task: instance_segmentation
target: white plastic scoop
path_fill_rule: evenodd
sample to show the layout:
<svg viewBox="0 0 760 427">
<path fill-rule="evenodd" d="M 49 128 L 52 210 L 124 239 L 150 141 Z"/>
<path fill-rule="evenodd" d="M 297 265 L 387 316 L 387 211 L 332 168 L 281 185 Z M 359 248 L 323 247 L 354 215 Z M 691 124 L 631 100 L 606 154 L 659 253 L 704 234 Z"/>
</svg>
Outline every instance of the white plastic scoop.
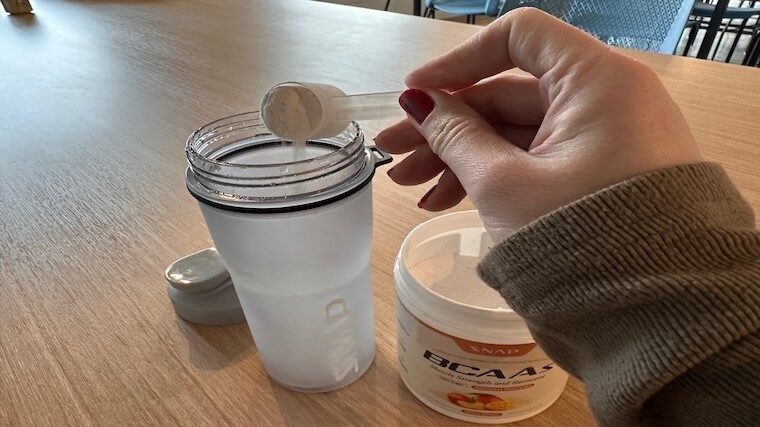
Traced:
<svg viewBox="0 0 760 427">
<path fill-rule="evenodd" d="M 274 86 L 263 97 L 260 110 L 264 123 L 271 132 L 281 138 L 292 141 L 306 141 L 310 139 L 330 137 L 338 134 L 344 130 L 352 120 L 373 120 L 403 117 L 404 113 L 397 102 L 401 92 L 394 92 L 348 95 L 336 87 L 325 84 L 289 82 Z"/>
</svg>

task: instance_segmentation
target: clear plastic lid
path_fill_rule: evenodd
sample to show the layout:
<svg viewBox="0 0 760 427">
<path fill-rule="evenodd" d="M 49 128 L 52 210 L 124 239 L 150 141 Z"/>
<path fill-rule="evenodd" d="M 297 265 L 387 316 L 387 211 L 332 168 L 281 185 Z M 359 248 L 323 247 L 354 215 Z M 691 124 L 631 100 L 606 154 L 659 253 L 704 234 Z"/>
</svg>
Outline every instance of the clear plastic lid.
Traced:
<svg viewBox="0 0 760 427">
<path fill-rule="evenodd" d="M 365 147 L 363 131 L 353 121 L 341 132 L 331 137 L 306 141 L 300 144 L 284 141 L 270 132 L 263 123 L 257 111 L 224 118 L 204 126 L 190 136 L 185 147 L 189 165 L 186 171 L 186 180 L 189 191 L 201 202 L 222 209 L 247 212 L 286 212 L 320 206 L 349 196 L 369 183 L 377 166 L 391 161 L 390 157 L 373 147 Z"/>
</svg>

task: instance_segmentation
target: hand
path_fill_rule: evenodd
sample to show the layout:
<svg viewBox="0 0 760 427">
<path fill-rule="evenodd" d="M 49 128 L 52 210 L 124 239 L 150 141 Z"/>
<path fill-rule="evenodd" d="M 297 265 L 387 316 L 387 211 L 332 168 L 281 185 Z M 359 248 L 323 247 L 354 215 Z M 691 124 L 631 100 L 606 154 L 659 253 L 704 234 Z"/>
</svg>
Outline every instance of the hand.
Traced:
<svg viewBox="0 0 760 427">
<path fill-rule="evenodd" d="M 499 242 L 529 223 L 565 205 L 606 187 L 641 174 L 681 164 L 699 162 L 701 158 L 693 137 L 682 115 L 653 71 L 641 63 L 610 48 L 587 34 L 535 9 L 518 9 L 507 14 L 458 47 L 424 65 L 407 76 L 406 83 L 410 88 L 399 99 L 409 118 L 381 132 L 376 139 L 377 146 L 391 153 L 413 152 L 387 174 L 400 185 L 417 185 L 441 175 L 437 183 L 419 203 L 421 208 L 436 212 L 454 206 L 468 195 L 479 212 L 493 240 Z M 497 74 L 516 67 L 532 75 Z"/>
</svg>

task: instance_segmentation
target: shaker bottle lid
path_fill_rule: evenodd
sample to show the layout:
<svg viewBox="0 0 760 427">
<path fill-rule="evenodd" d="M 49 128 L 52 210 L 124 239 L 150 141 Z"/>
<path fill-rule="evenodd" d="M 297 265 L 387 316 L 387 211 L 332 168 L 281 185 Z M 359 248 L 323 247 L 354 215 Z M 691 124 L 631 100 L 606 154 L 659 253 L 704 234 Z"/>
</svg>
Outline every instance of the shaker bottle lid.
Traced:
<svg viewBox="0 0 760 427">
<path fill-rule="evenodd" d="M 171 264 L 165 271 L 165 277 L 168 282 L 167 291 L 176 313 L 185 320 L 193 323 L 207 325 L 224 325 L 238 323 L 245 321 L 242 309 L 229 274 L 225 267 L 221 257 L 215 248 L 209 248 L 184 257 Z"/>
</svg>

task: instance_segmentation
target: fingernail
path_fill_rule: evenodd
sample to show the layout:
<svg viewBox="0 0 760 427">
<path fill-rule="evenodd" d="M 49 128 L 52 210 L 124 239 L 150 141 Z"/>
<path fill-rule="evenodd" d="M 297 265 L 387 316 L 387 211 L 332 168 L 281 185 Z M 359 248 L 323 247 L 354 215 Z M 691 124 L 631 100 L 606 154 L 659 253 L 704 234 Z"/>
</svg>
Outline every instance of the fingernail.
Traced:
<svg viewBox="0 0 760 427">
<path fill-rule="evenodd" d="M 391 177 L 393 177 L 394 172 L 393 172 L 395 168 L 396 167 L 394 167 L 390 168 L 387 172 L 387 175 Z"/>
<path fill-rule="evenodd" d="M 436 189 L 437 185 L 435 185 L 429 190 L 423 196 L 419 201 L 417 205 L 419 209 L 420 208 L 423 208 L 423 206 L 425 202 L 428 198 L 434 191 Z"/>
<path fill-rule="evenodd" d="M 421 90 L 417 89 L 408 89 L 399 96 L 399 103 L 402 108 L 421 125 L 435 107 L 434 101 L 428 94 Z"/>
</svg>

